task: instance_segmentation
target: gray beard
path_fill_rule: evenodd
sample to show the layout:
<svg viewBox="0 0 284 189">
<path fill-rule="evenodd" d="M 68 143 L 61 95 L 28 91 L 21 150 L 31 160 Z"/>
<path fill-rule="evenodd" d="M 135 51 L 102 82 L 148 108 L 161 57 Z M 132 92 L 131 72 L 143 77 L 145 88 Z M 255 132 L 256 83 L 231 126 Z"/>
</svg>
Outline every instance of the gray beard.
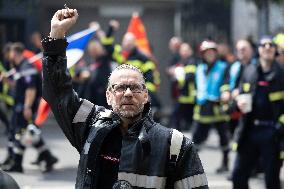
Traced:
<svg viewBox="0 0 284 189">
<path fill-rule="evenodd" d="M 113 111 L 119 115 L 119 117 L 129 119 L 136 118 L 143 112 L 144 106 L 144 105 L 139 107 L 138 109 L 134 111 L 124 110 L 123 110 L 116 105 L 111 106 L 113 107 Z"/>
</svg>

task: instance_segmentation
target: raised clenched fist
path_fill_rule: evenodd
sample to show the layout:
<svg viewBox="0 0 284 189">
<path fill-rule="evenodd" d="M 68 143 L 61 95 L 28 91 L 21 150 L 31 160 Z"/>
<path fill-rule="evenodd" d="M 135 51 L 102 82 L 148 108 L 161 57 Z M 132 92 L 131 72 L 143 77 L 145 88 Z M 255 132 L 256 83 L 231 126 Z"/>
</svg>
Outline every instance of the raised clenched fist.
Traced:
<svg viewBox="0 0 284 189">
<path fill-rule="evenodd" d="M 53 38 L 60 39 L 64 38 L 67 31 L 75 24 L 78 17 L 78 13 L 76 9 L 61 9 L 63 10 L 58 10 L 54 15 L 51 21 L 51 26 L 50 37 Z"/>
</svg>

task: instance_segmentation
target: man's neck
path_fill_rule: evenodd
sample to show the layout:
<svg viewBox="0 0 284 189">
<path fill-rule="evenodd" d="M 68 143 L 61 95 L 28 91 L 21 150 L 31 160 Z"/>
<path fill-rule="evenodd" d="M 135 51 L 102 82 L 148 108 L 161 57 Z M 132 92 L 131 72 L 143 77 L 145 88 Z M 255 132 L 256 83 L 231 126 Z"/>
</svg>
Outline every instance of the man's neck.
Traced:
<svg viewBox="0 0 284 189">
<path fill-rule="evenodd" d="M 263 72 L 266 72 L 270 71 L 273 61 L 269 61 L 261 59 L 260 60 L 260 65 Z"/>
<path fill-rule="evenodd" d="M 242 65 L 248 65 L 250 63 L 251 59 L 244 59 L 240 61 Z"/>
<path fill-rule="evenodd" d="M 129 128 L 130 128 L 133 123 L 142 118 L 142 117 L 141 113 L 140 115 L 134 118 L 122 118 L 121 117 L 122 123 L 120 127 L 121 130 L 123 135 L 127 133 Z"/>
</svg>

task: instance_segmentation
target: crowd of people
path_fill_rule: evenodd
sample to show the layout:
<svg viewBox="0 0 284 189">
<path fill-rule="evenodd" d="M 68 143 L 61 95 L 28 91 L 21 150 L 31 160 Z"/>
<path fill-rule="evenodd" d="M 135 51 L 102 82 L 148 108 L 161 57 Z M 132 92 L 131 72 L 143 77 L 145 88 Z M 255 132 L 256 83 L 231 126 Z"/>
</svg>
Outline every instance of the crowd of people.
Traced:
<svg viewBox="0 0 284 189">
<path fill-rule="evenodd" d="M 235 188 L 248 188 L 248 180 L 253 172 L 262 170 L 265 174 L 265 182 L 267 188 L 280 188 L 279 174 L 282 163 L 283 144 L 283 113 L 284 109 L 283 98 L 283 66 L 281 50 L 281 44 L 276 44 L 275 40 L 270 36 L 263 36 L 259 41 L 256 47 L 249 41 L 244 39 L 237 41 L 236 46 L 236 58 L 231 58 L 233 55 L 222 56 L 219 52 L 218 44 L 212 40 L 205 40 L 201 43 L 199 48 L 200 58 L 193 61 L 192 50 L 188 48 L 187 57 L 187 61 L 184 61 L 184 48 L 189 45 L 181 42 L 179 38 L 172 38 L 170 45 L 174 51 L 173 57 L 168 72 L 172 79 L 172 86 L 173 96 L 176 101 L 176 105 L 174 109 L 170 126 L 179 129 L 189 128 L 192 124 L 192 130 L 193 140 L 197 146 L 207 139 L 209 129 L 213 126 L 218 132 L 220 139 L 220 144 L 223 155 L 221 166 L 217 170 L 217 174 L 228 170 L 228 154 L 231 148 L 229 145 L 231 140 L 233 149 L 237 154 L 232 173 L 232 180 Z M 182 122 L 184 127 L 179 127 Z"/>
<path fill-rule="evenodd" d="M 233 189 L 248 189 L 248 181 L 254 172 L 260 170 L 265 173 L 265 183 L 267 188 L 280 189 L 281 185 L 279 176 L 284 154 L 284 42 L 272 36 L 262 36 L 255 45 L 250 40 L 242 39 L 238 40 L 235 45 L 235 56 L 226 44 L 218 43 L 210 38 L 203 40 L 195 51 L 189 43 L 176 36 L 169 40 L 169 49 L 172 54 L 168 62 L 159 62 L 168 64 L 165 71 L 170 79 L 169 86 L 173 103 L 167 127 L 181 131 L 190 130 L 193 142 L 199 151 L 202 147 L 202 143 L 207 139 L 210 128 L 215 128 L 219 136 L 222 155 L 221 165 L 215 172 L 220 173 L 229 172 L 229 153 L 232 149 L 237 153 L 232 172 Z M 158 92 L 160 82 L 160 77 L 157 60 L 152 55 L 144 54 L 137 45 L 135 37 L 131 32 L 125 34 L 120 45 L 115 43 L 115 33 L 119 28 L 119 22 L 111 20 L 105 32 L 98 27 L 98 23 L 92 23 L 89 27 L 95 26 L 99 28 L 94 38 L 90 40 L 86 52 L 88 59 L 81 59 L 70 71 L 73 87 L 78 95 L 70 94 L 68 76 L 60 76 L 51 74 L 54 52 L 61 52 L 66 42 L 54 40 L 57 35 L 51 32 L 52 39 L 44 39 L 42 48 L 40 41 L 42 37 L 37 33 L 33 34 L 31 39 L 35 45 L 34 52 L 37 53 L 45 50 L 44 82 L 47 83 L 44 89 L 49 91 L 42 96 L 48 99 L 61 127 L 73 146 L 79 151 L 86 150 L 86 143 L 82 140 L 87 137 L 86 133 L 92 133 L 80 119 L 86 121 L 90 113 L 102 112 L 107 116 L 102 119 L 108 119 L 107 110 L 99 107 L 112 107 L 113 111 L 117 111 L 123 123 L 127 125 L 126 130 L 122 130 L 122 135 L 118 135 L 115 129 L 111 135 L 115 141 L 122 140 L 129 126 L 134 123 L 124 118 L 130 115 L 117 109 L 112 91 L 116 94 L 130 95 L 144 91 L 144 87 L 148 90 L 149 99 L 143 96 L 141 105 L 137 107 L 138 113 L 145 112 L 147 105 L 151 106 L 155 121 L 159 121 L 161 108 Z M 45 162 L 44 172 L 51 171 L 58 160 L 46 146 L 38 128 L 34 123 L 39 100 L 42 95 L 41 91 L 42 77 L 40 72 L 24 55 L 25 48 L 22 43 L 7 43 L 3 50 L 3 59 L 0 68 L 1 73 L 0 98 L 5 107 L 12 110 L 11 118 L 7 118 L 6 110 L 0 109 L 0 119 L 6 127 L 8 141 L 7 152 L 8 156 L 1 166 L 4 171 L 23 172 L 22 162 L 24 150 L 28 146 L 34 146 L 40 154 L 34 163 L 38 164 Z M 108 177 L 115 178 L 113 170 L 118 170 L 117 164 L 108 169 L 104 162 L 110 159 L 108 155 L 101 154 L 103 164 L 98 166 L 110 171 L 101 175 L 96 175 L 96 184 L 103 187 L 106 182 L 97 181 L 101 179 L 107 181 Z M 118 81 L 124 81 L 124 76 L 129 80 L 133 79 L 131 70 L 138 73 L 137 67 L 146 81 L 141 84 L 115 84 L 114 77 Z M 109 149 L 121 149 L 125 155 L 118 152 L 111 157 L 113 161 L 131 157 L 123 150 L 123 146 L 112 146 L 111 142 L 107 142 L 102 147 L 105 154 L 110 153 Z M 138 133 L 142 144 L 142 160 L 149 152 L 149 138 L 145 138 L 143 133 Z M 196 174 L 190 177 L 197 175 L 205 179 L 201 163 Z M 62 109 L 68 105 L 74 109 L 70 120 L 71 113 Z M 130 76 L 118 75 L 119 70 L 127 70 Z M 133 185 L 132 181 L 128 179 L 127 174 L 123 172 L 120 176 Z M 29 133 L 34 133 L 30 143 L 25 137 Z M 73 124 L 82 124 L 81 130 L 73 128 Z M 139 171 L 148 173 L 146 168 L 137 166 Z M 186 176 L 185 170 L 181 170 L 180 179 Z M 79 179 L 77 185 L 83 187 L 84 183 Z M 72 97 L 72 106 L 66 102 Z M 81 102 L 78 97 L 88 100 Z M 109 79 L 111 73 L 117 73 Z M 83 108 L 85 113 L 78 113 Z M 59 45 L 57 50 L 53 44 Z M 114 178 L 110 184 L 116 183 Z M 93 104 L 97 105 L 94 111 Z M 126 184 L 120 182 L 116 185 Z M 83 153 L 80 158 L 85 158 Z M 154 132 L 166 132 L 158 130 Z M 205 183 L 197 187 L 205 186 Z M 131 65 L 130 67 L 121 65 Z M 56 89 L 57 84 L 60 89 Z M 55 96 L 51 92 L 60 96 Z M 91 161 L 86 160 L 87 164 Z"/>
</svg>

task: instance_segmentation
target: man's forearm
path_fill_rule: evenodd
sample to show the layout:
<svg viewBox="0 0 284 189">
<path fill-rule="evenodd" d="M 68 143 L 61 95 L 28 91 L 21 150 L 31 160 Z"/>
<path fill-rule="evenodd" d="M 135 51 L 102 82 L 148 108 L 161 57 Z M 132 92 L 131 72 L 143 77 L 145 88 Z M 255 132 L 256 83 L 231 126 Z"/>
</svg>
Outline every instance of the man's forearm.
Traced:
<svg viewBox="0 0 284 189">
<path fill-rule="evenodd" d="M 34 88 L 28 88 L 25 93 L 25 97 L 24 108 L 31 108 L 34 102 L 36 95 L 36 89 Z"/>
</svg>

